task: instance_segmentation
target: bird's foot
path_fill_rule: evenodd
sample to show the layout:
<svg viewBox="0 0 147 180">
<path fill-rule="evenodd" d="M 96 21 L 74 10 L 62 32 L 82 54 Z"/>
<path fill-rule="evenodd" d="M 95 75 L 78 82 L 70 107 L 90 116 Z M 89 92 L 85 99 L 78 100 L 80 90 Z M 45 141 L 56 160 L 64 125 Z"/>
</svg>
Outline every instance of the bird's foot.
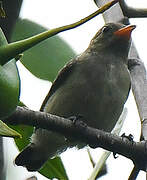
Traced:
<svg viewBox="0 0 147 180">
<path fill-rule="evenodd" d="M 67 119 L 69 119 L 75 124 L 77 124 L 75 123 L 84 117 L 81 115 L 77 115 L 75 116 L 71 116 Z"/>
<path fill-rule="evenodd" d="M 87 126 L 88 125 L 81 120 L 83 117 L 82 115 L 77 115 L 75 116 L 71 116 L 67 118 L 72 121 L 74 126 L 79 129 L 84 130 Z M 66 138 L 65 136 L 65 141 L 68 142 L 72 142 L 76 139 L 72 138 L 68 138 L 70 137 Z"/>
<path fill-rule="evenodd" d="M 122 138 L 126 138 L 127 139 L 131 142 L 133 143 L 134 141 L 133 140 L 134 138 L 132 134 L 127 135 L 129 136 L 125 135 L 125 134 L 124 132 L 121 136 Z"/>
<path fill-rule="evenodd" d="M 127 139 L 131 142 L 133 143 L 134 141 L 133 140 L 134 138 L 132 134 L 127 135 L 129 136 L 125 135 L 125 134 L 124 132 L 121 136 L 122 138 L 126 138 Z M 113 152 L 113 156 L 115 159 L 118 158 L 117 153 Z"/>
<path fill-rule="evenodd" d="M 82 129 L 87 127 L 87 124 L 80 119 L 84 119 L 82 118 L 85 116 L 79 115 L 75 116 L 72 116 L 68 118 L 68 119 L 72 120 L 73 124 L 77 127 Z"/>
<path fill-rule="evenodd" d="M 117 153 L 115 152 L 113 152 L 113 155 L 114 159 L 117 159 L 118 157 Z"/>
</svg>

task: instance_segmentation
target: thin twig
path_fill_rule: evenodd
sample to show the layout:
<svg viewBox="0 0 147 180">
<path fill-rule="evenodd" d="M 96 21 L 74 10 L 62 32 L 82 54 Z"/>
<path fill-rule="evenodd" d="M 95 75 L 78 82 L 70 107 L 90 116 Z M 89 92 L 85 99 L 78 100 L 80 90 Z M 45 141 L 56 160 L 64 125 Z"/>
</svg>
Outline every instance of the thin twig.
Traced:
<svg viewBox="0 0 147 180">
<path fill-rule="evenodd" d="M 140 169 L 139 170 L 137 166 L 134 166 L 134 167 L 128 179 L 129 180 L 136 180 L 137 177 L 139 173 Z"/>
<path fill-rule="evenodd" d="M 124 0 L 120 0 L 119 3 L 123 12 L 124 16 L 128 17 L 129 18 L 140 18 L 147 17 L 147 8 L 141 8 L 143 9 L 138 8 L 134 8 L 130 7 L 126 4 Z"/>
<path fill-rule="evenodd" d="M 94 159 L 93 159 L 91 154 L 89 148 L 87 148 L 87 151 L 89 159 L 94 169 L 95 165 Z"/>
</svg>

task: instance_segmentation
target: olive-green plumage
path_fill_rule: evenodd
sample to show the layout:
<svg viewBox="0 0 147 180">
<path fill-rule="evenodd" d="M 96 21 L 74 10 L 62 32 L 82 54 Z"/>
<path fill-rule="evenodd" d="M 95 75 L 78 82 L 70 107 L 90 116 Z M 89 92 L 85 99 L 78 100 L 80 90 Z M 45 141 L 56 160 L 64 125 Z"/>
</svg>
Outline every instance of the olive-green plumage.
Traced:
<svg viewBox="0 0 147 180">
<path fill-rule="evenodd" d="M 127 60 L 130 44 L 130 37 L 131 31 L 135 28 L 133 26 L 128 30 L 120 33 L 120 30 L 124 28 L 124 26 L 119 24 L 109 23 L 99 30 L 98 32 L 91 41 L 89 46 L 82 54 L 71 61 L 61 70 L 53 84 L 47 96 L 42 105 L 41 110 L 49 113 L 68 118 L 68 117 L 82 115 L 83 117 L 83 121 L 89 126 L 107 131 L 111 131 L 118 119 L 123 109 L 124 103 L 126 102 L 130 88 L 130 76 L 127 68 L 128 58 Z M 25 166 L 30 171 L 38 170 L 48 158 L 50 158 L 63 151 L 69 146 L 62 135 L 38 128 L 33 135 L 32 138 L 31 144 L 22 151 L 17 157 L 15 161 L 17 165 Z M 70 143 L 71 147 L 77 144 L 81 145 L 75 141 Z"/>
</svg>

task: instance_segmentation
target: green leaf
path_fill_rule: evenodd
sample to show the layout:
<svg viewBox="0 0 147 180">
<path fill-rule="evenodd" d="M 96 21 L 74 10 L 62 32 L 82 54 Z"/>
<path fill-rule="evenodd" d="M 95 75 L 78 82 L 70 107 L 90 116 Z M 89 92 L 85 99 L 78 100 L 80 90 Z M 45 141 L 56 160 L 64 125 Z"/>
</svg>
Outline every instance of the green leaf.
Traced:
<svg viewBox="0 0 147 180">
<path fill-rule="evenodd" d="M 0 120 L 0 136 L 11 137 L 17 138 L 15 137 L 20 138 L 21 138 L 21 135 L 17 132 L 14 130 L 10 128 L 4 123 Z"/>
<path fill-rule="evenodd" d="M 30 142 L 30 138 L 33 132 L 33 130 L 34 128 L 30 126 L 23 125 L 20 125 L 16 126 L 9 126 L 11 127 L 16 130 L 16 131 L 22 135 L 22 138 L 20 139 L 15 139 L 15 142 L 17 146 L 20 151 L 26 147 Z"/>
<path fill-rule="evenodd" d="M 15 109 L 17 105 L 19 100 L 20 90 L 20 80 L 16 64 L 15 59 L 12 60 L 8 62 L 9 63 L 2 65 L 4 66 L 0 66 L 0 117 L 4 117 L 10 115 Z"/>
<path fill-rule="evenodd" d="M 68 180 L 68 176 L 67 175 L 63 164 L 61 158 L 57 156 L 58 157 L 56 157 L 53 159 L 48 160 L 43 167 L 39 172 L 46 177 L 51 179 L 55 178 L 64 180 Z"/>
<path fill-rule="evenodd" d="M 5 58 L 2 62 L 0 58 L 0 118 L 6 117 L 7 116 L 11 114 L 15 109 L 17 105 L 19 100 L 20 90 L 20 79 L 15 59 L 13 59 L 9 61 L 6 59 Z M 7 41 L 1 29 L 0 30 L 0 47 L 7 46 Z M 5 53 L 5 50 L 4 52 L 1 53 Z"/>
<path fill-rule="evenodd" d="M 21 61 L 26 68 L 36 76 L 39 78 L 47 80 L 52 81 L 54 80 L 56 76 L 58 71 L 63 67 L 65 63 L 75 56 L 75 53 L 66 42 L 57 35 L 51 38 L 50 38 L 30 49 L 25 52 L 24 51 L 24 55 L 21 59 Z M 12 34 L 12 42 L 15 41 L 24 39 L 40 33 L 46 31 L 47 29 L 43 27 L 42 26 L 28 20 L 20 20 L 22 19 L 18 20 Z"/>
<path fill-rule="evenodd" d="M 99 14 L 101 14 L 119 1 L 115 0 L 112 0 L 114 1 L 109 2 L 95 12 L 84 18 L 79 21 L 76 22 L 71 24 L 59 27 L 42 32 L 36 35 L 32 36 L 29 38 L 24 39 L 16 42 L 11 43 L 8 45 L 0 48 L 0 58 L 1 62 L 5 61 L 7 58 L 7 62 L 8 61 L 13 58 L 14 58 L 19 54 L 20 54 L 25 51 L 29 49 L 39 43 L 45 40 L 58 34 L 59 33 L 75 28 L 85 23 Z"/>
</svg>

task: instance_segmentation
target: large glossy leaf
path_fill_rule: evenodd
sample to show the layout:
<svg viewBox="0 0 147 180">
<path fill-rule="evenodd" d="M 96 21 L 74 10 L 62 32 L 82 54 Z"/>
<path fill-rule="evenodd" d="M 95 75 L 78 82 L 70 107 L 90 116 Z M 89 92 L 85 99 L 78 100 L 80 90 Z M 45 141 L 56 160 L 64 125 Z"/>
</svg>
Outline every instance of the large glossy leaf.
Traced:
<svg viewBox="0 0 147 180">
<path fill-rule="evenodd" d="M 21 61 L 27 69 L 33 73 L 33 74 L 39 78 L 51 81 L 53 81 L 58 72 L 65 63 L 75 56 L 74 52 L 67 43 L 58 36 L 57 35 L 51 38 L 50 38 L 30 49 L 25 52 L 24 51 L 24 55 L 21 59 Z M 24 39 L 42 32 L 46 31 L 47 29 L 35 23 L 28 20 L 24 20 L 20 19 L 16 24 L 16 25 L 12 34 L 12 41 L 14 41 Z"/>
<path fill-rule="evenodd" d="M 17 68 L 15 59 L 8 61 L 7 57 L 2 60 L 2 58 L 0 58 L 0 118 L 2 118 L 7 116 L 11 114 L 15 109 L 17 105 L 19 100 L 20 90 L 20 81 L 19 74 Z M 4 46 L 6 47 L 8 44 L 6 39 L 1 29 L 0 30 L 0 48 Z M 5 50 L 3 49 L 1 52 L 0 57 L 1 55 L 2 54 L 6 54 Z"/>
<path fill-rule="evenodd" d="M 19 75 L 18 73 L 16 64 L 15 59 L 12 60 L 2 66 L 0 64 L 0 116 L 1 118 L 9 115 L 14 111 L 17 105 L 19 100 L 20 88 L 20 82 Z"/>
<path fill-rule="evenodd" d="M 56 157 L 53 159 L 48 160 L 40 171 L 39 171 L 40 173 L 48 178 L 52 179 L 55 178 L 64 180 L 68 180 L 68 176 L 67 175 L 63 164 L 61 158 L 57 156 L 58 157 Z"/>
</svg>

